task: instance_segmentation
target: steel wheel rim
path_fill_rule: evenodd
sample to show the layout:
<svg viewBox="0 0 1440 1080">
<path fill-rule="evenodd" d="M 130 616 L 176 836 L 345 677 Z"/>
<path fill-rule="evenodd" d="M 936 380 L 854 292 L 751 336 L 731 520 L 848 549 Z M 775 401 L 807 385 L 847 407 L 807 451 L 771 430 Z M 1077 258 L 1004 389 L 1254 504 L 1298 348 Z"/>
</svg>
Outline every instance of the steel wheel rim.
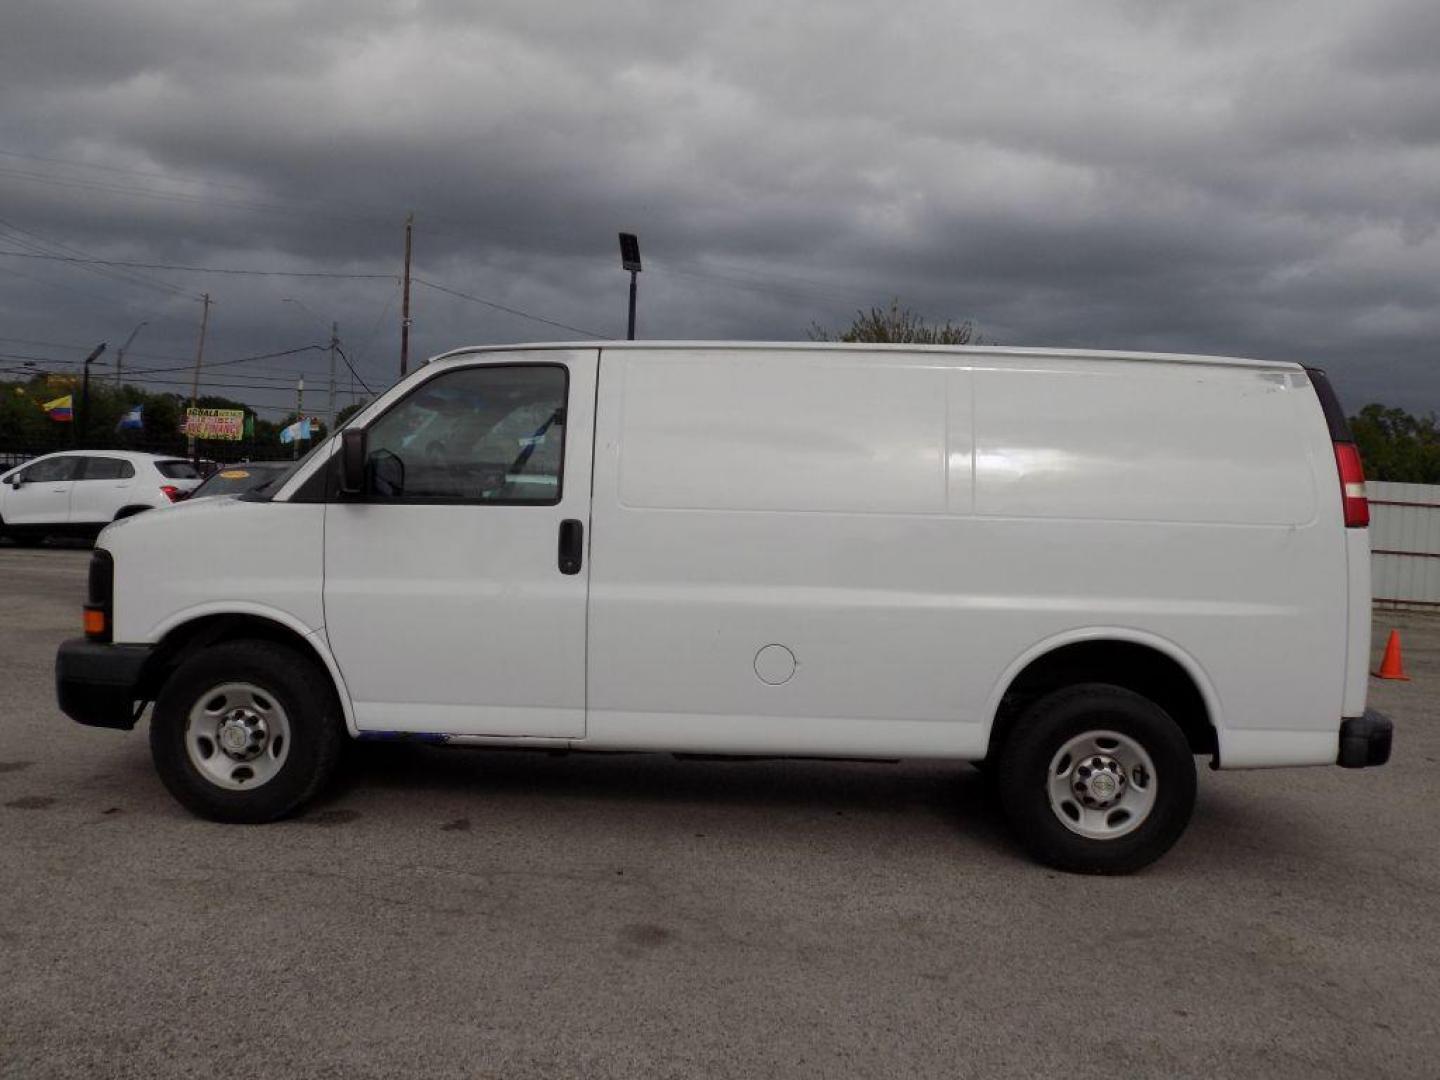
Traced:
<svg viewBox="0 0 1440 1080">
<path fill-rule="evenodd" d="M 1111 840 L 1127 835 L 1145 823 L 1155 806 L 1158 783 L 1153 762 L 1143 746 L 1131 737 L 1112 730 L 1091 730 L 1068 739 L 1051 759 L 1047 781 L 1050 808 L 1059 822 L 1072 832 L 1088 839 Z"/>
<path fill-rule="evenodd" d="M 279 773 L 288 757 L 291 741 L 291 731 L 287 715 L 273 694 L 261 687 L 245 682 L 230 682 L 215 686 L 197 698 L 187 717 L 184 739 L 187 753 L 192 764 L 207 781 L 226 790 L 239 791 L 261 787 Z"/>
</svg>

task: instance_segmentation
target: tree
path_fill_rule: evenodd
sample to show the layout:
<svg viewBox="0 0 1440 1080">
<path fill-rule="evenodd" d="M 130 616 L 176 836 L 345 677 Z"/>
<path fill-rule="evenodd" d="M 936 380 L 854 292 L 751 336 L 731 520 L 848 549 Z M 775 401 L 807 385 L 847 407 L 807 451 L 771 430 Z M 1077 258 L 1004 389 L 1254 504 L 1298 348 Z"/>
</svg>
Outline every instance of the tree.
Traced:
<svg viewBox="0 0 1440 1080">
<path fill-rule="evenodd" d="M 1375 480 L 1430 484 L 1440 484 L 1440 428 L 1433 413 L 1424 417 L 1414 416 L 1402 409 L 1371 402 L 1348 420 L 1364 462 L 1367 477 Z"/>
<path fill-rule="evenodd" d="M 907 308 L 902 308 L 898 299 L 893 299 L 888 308 L 873 307 L 868 311 L 857 311 L 855 318 L 849 327 L 833 335 L 815 323 L 807 333 L 811 341 L 827 341 L 881 343 L 906 343 L 940 345 L 981 344 L 981 338 L 974 330 L 973 323 L 967 320 L 957 325 L 947 320 L 943 325 L 928 325 L 924 318 Z"/>
<path fill-rule="evenodd" d="M 187 453 L 188 441 L 179 430 L 189 402 L 185 394 L 151 393 L 128 384 L 119 389 L 91 378 L 87 430 L 79 431 L 80 391 L 74 379 L 38 374 L 24 381 L 0 382 L 0 459 L 19 458 L 72 447 L 124 449 L 180 455 Z M 205 441 L 200 444 L 202 457 L 284 457 L 290 449 L 279 444 L 277 424 L 256 418 L 253 424 L 253 436 L 239 442 Z M 76 419 L 67 424 L 53 421 L 42 408 L 44 403 L 69 393 L 73 396 Z M 197 407 L 254 412 L 242 402 L 217 396 L 201 396 Z M 143 406 L 143 428 L 119 430 L 118 420 L 137 405 Z"/>
<path fill-rule="evenodd" d="M 339 410 L 335 419 L 335 425 L 337 429 L 343 426 L 349 419 L 353 415 L 370 404 L 370 400 L 363 400 L 351 404 Z"/>
</svg>

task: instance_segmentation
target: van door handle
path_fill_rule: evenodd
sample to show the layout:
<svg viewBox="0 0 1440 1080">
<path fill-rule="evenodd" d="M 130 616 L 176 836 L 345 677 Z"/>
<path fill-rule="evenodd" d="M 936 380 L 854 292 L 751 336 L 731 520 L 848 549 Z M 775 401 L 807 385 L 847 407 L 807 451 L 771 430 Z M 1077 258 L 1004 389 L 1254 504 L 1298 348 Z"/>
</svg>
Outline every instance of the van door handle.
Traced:
<svg viewBox="0 0 1440 1080">
<path fill-rule="evenodd" d="M 583 557 L 583 523 L 576 519 L 565 519 L 559 525 L 558 568 L 562 574 L 571 575 L 577 574 L 581 570 Z"/>
</svg>

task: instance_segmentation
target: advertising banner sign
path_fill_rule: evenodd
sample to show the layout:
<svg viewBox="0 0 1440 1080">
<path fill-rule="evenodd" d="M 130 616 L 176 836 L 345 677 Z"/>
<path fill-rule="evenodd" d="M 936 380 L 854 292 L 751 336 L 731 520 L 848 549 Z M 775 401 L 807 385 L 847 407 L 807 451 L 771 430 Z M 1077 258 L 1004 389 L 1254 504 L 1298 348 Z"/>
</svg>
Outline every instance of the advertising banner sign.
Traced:
<svg viewBox="0 0 1440 1080">
<path fill-rule="evenodd" d="M 186 417 L 181 428 L 182 433 L 198 439 L 239 441 L 243 438 L 245 423 L 245 410 L 228 410 L 191 408 L 186 410 Z"/>
</svg>

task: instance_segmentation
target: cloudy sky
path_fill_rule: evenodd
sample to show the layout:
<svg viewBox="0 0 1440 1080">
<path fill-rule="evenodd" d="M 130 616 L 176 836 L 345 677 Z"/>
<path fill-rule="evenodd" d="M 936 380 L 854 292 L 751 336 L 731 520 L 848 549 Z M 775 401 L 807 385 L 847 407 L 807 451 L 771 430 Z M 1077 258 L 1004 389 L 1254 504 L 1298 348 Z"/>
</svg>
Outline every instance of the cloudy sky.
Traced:
<svg viewBox="0 0 1440 1080">
<path fill-rule="evenodd" d="M 920 3 L 643 0 L 556 4 L 532 0 L 5 0 L 0 17 L 0 369 L 70 366 L 100 339 L 114 349 L 144 320 L 125 365 L 158 389 L 186 387 L 199 322 L 201 293 L 212 295 L 206 386 L 275 409 L 292 400 L 296 372 L 307 373 L 307 405 L 324 409 L 325 356 L 317 351 L 243 361 L 324 341 L 332 318 L 364 381 L 381 387 L 397 377 L 403 218 L 415 213 L 414 356 L 465 344 L 623 336 L 627 278 L 618 265 L 617 230 L 642 238 L 641 337 L 802 339 L 810 325 L 843 326 L 858 308 L 898 298 L 934 321 L 972 319 L 987 339 L 1004 344 L 1157 349 L 1296 359 L 1329 367 L 1350 409 L 1375 399 L 1423 412 L 1440 407 L 1440 6 L 1433 0 L 1085 0 Z"/>
</svg>

